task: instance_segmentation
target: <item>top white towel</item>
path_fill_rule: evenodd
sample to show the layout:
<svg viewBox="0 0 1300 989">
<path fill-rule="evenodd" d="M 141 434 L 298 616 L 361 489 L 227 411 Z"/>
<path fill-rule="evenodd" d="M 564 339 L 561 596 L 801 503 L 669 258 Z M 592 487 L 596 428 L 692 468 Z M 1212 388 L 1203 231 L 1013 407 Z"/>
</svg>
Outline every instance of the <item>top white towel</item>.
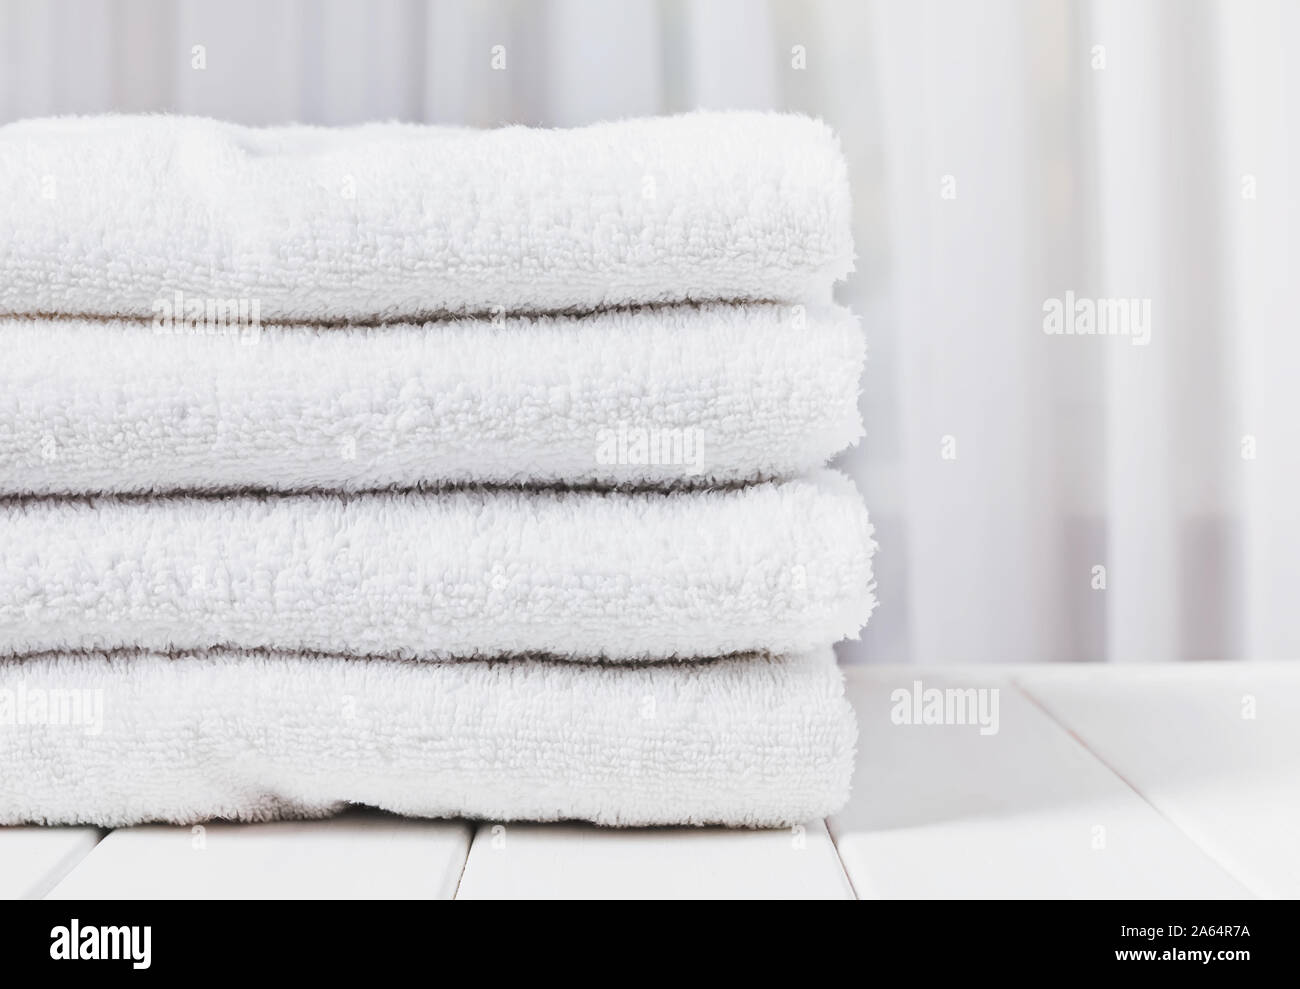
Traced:
<svg viewBox="0 0 1300 989">
<path fill-rule="evenodd" d="M 0 130 L 0 315 L 94 315 L 149 318 L 178 291 L 190 297 L 249 300 L 267 321 L 371 321 L 487 313 L 584 311 L 626 305 L 715 300 L 824 301 L 832 284 L 853 269 L 847 172 L 836 137 L 822 122 L 795 115 L 701 112 L 559 130 L 509 127 L 487 131 L 391 123 L 336 129 L 297 126 L 256 129 L 203 119 L 165 116 L 107 116 L 21 121 Z"/>
</svg>

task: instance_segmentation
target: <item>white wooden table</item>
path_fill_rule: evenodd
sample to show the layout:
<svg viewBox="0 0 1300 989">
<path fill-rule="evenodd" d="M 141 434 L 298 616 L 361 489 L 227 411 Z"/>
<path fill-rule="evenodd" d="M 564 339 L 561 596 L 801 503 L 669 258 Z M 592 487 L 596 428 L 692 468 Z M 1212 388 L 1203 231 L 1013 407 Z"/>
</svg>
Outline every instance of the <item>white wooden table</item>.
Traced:
<svg viewBox="0 0 1300 989">
<path fill-rule="evenodd" d="M 861 730 L 859 765 L 852 803 L 830 819 L 783 831 L 660 829 L 621 831 L 572 826 L 413 821 L 361 810 L 330 821 L 239 826 L 215 824 L 199 829 L 153 826 L 101 832 L 91 828 L 0 828 L 0 897 L 108 898 L 357 897 L 428 898 L 551 897 L 1298 897 L 1300 889 L 1300 665 L 1207 664 L 1191 666 L 1056 666 L 947 669 L 858 667 L 846 674 Z M 927 688 L 968 687 L 999 690 L 998 732 L 982 736 L 976 725 L 896 725 L 890 693 L 918 680 Z"/>
</svg>

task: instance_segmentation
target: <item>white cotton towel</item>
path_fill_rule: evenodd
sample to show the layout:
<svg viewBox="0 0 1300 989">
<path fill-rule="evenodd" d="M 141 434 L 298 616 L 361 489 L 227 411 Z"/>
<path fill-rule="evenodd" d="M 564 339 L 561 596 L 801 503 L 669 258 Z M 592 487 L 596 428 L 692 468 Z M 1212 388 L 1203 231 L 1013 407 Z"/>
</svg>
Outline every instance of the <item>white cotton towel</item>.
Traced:
<svg viewBox="0 0 1300 989">
<path fill-rule="evenodd" d="M 823 123 L 799 116 L 749 112 L 699 114 L 599 124 L 566 131 L 510 127 L 485 131 L 394 123 L 330 129 L 299 126 L 256 129 L 203 119 L 162 116 L 111 116 L 24 121 L 0 127 L 0 313 L 151 316 L 178 291 L 194 299 L 243 299 L 256 304 L 262 320 L 391 320 L 436 314 L 586 310 L 630 304 L 715 300 L 820 301 L 853 266 L 847 173 L 837 140 Z"/>
<path fill-rule="evenodd" d="M 863 434 L 857 403 L 866 347 L 859 326 L 848 310 L 813 306 L 712 305 L 619 310 L 583 317 L 474 320 L 350 329 L 267 326 L 253 333 L 162 332 L 146 323 L 0 319 L 0 494 L 265 490 L 353 490 L 461 483 L 650 485 L 701 484 L 786 476 L 821 466 Z"/>
<path fill-rule="evenodd" d="M 439 493 L 199 498 L 18 499 L 0 502 L 0 654 L 134 647 L 167 651 L 223 646 L 426 658 L 530 654 L 621 660 L 704 657 L 748 651 L 799 652 L 857 634 L 872 610 L 872 530 L 856 490 L 846 477 L 826 470 L 806 478 L 726 490 L 632 493 L 478 489 Z"/>
<path fill-rule="evenodd" d="M 0 823 L 89 824 L 111 827 L 159 820 L 187 824 L 214 818 L 245 820 L 326 816 L 356 802 L 412 816 L 544 821 L 582 819 L 608 825 L 720 824 L 738 826 L 784 826 L 824 817 L 846 802 L 857 731 L 831 650 L 791 657 L 740 657 L 684 664 L 583 665 L 537 660 L 443 663 L 224 652 L 168 657 L 154 654 L 41 656 L 0 662 Z"/>
</svg>

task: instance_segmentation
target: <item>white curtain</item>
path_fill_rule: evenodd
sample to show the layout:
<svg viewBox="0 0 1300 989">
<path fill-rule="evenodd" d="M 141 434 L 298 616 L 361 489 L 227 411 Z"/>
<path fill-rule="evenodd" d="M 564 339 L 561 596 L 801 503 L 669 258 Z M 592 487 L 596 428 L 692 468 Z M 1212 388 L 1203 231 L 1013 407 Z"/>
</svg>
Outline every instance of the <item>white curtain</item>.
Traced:
<svg viewBox="0 0 1300 989">
<path fill-rule="evenodd" d="M 257 123 L 393 118 L 488 125 L 510 122 L 557 125 L 710 106 L 794 109 L 825 117 L 840 133 L 852 168 L 860 264 L 841 296 L 863 316 L 872 351 L 862 402 L 869 438 L 845 458 L 877 520 L 880 607 L 862 641 L 842 650 L 847 661 L 939 663 L 1099 660 L 1141 662 L 1211 658 L 1294 659 L 1300 650 L 1300 400 L 1300 327 L 1287 295 L 1300 269 L 1296 230 L 1300 215 L 1300 5 L 1288 0 L 817 0 L 324 0 L 0 0 L 0 120 L 52 113 L 165 110 Z M 1149 343 L 1128 335 L 1057 335 L 1044 332 L 1045 306 L 1074 299 L 1150 306 Z"/>
</svg>

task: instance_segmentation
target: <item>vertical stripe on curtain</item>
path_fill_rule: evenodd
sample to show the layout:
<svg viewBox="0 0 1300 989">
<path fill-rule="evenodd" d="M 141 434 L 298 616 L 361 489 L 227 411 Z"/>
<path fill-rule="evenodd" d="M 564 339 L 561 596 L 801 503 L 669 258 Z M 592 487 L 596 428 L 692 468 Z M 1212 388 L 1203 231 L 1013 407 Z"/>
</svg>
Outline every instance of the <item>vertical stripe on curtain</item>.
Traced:
<svg viewBox="0 0 1300 989">
<path fill-rule="evenodd" d="M 861 399 L 869 437 L 840 461 L 860 485 L 878 526 L 880 605 L 862 641 L 843 648 L 846 661 L 938 663 L 1230 658 L 1293 659 L 1300 655 L 1300 624 L 1293 617 L 1300 576 L 1300 328 L 1289 295 L 1300 264 L 1300 206 L 1293 179 L 1300 169 L 1300 7 L 1288 0 L 984 0 L 225 0 L 0 1 L 0 120 L 55 113 L 168 110 L 260 124 L 398 119 L 487 126 L 513 122 L 552 125 L 704 107 L 792 109 L 822 116 L 839 132 L 851 169 L 859 269 L 839 294 L 862 316 L 871 351 Z M 1151 342 L 1043 333 L 1044 304 L 1066 296 L 1150 300 Z"/>
</svg>

